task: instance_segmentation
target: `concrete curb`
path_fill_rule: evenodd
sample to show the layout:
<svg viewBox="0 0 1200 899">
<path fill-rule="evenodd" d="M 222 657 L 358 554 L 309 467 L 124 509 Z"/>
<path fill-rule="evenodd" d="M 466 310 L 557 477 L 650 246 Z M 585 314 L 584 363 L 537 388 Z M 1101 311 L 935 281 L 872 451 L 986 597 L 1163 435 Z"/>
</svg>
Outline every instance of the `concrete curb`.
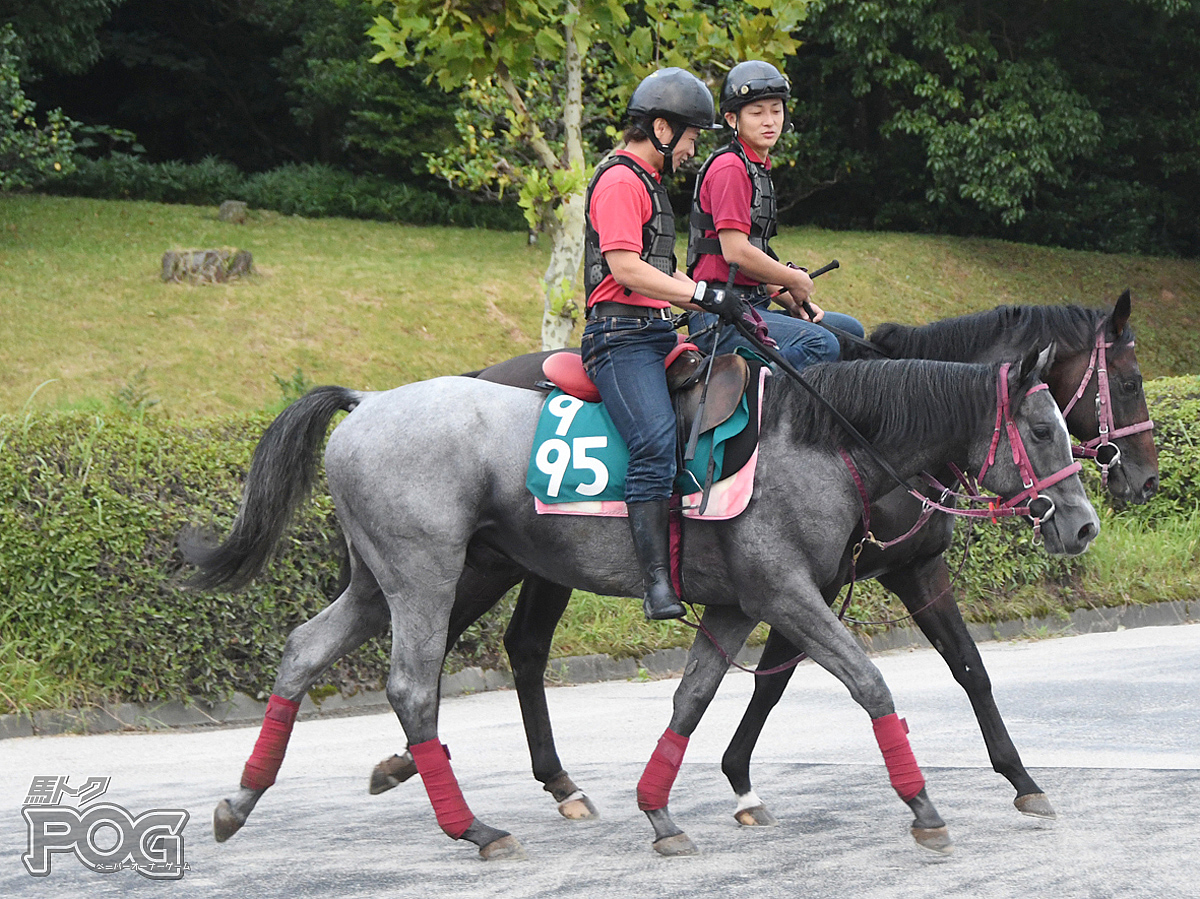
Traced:
<svg viewBox="0 0 1200 899">
<path fill-rule="evenodd" d="M 47 735 L 210 727 L 244 727 L 260 725 L 266 704 L 242 694 L 228 701 L 214 704 L 202 699 L 176 700 L 157 704 L 129 704 L 72 710 L 48 710 L 26 715 L 0 715 L 0 739 Z M 1161 603 L 1075 611 L 1064 617 L 1033 618 L 967 626 L 976 643 L 1023 638 L 1057 637 L 1118 630 L 1135 627 L 1176 625 L 1200 620 L 1200 601 L 1176 601 Z M 555 686 L 647 677 L 660 678 L 682 675 L 689 651 L 680 648 L 656 651 L 638 660 L 594 655 L 551 660 L 545 681 Z M 363 691 L 352 695 L 335 694 L 318 702 L 306 695 L 300 706 L 299 719 L 381 713 L 391 710 L 384 691 Z M 513 688 L 511 673 L 472 667 L 442 678 L 441 693 L 444 697 Z M 904 627 L 871 636 L 856 635 L 869 653 L 931 646 L 918 629 Z M 755 665 L 761 653 L 761 646 L 747 647 L 737 658 L 738 664 Z"/>
</svg>

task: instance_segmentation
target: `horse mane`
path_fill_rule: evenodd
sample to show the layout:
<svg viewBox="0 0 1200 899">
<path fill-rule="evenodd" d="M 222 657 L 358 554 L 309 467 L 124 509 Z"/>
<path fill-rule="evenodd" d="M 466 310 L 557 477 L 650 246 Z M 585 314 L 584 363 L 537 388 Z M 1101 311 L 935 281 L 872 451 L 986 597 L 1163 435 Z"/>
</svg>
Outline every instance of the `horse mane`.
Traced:
<svg viewBox="0 0 1200 899">
<path fill-rule="evenodd" d="M 999 364 L 989 365 L 915 359 L 909 360 L 868 360 L 817 364 L 805 368 L 802 375 L 818 394 L 839 412 L 873 444 L 890 448 L 917 447 L 935 438 L 940 441 L 948 436 L 966 438 L 984 417 L 993 416 Z M 768 389 L 763 402 L 763 430 L 790 425 L 798 441 L 832 451 L 851 440 L 826 406 L 799 385 L 782 376 L 768 379 Z"/>
<path fill-rule="evenodd" d="M 991 310 L 945 319 L 921 326 L 909 326 L 892 323 L 881 324 L 872 333 L 871 340 L 896 358 L 919 358 L 966 362 L 989 358 L 1016 358 L 1036 344 L 1056 343 L 1061 351 L 1078 352 L 1091 348 L 1098 327 L 1108 316 L 1107 312 L 1071 305 L 1049 306 L 1016 305 L 997 307 Z M 1123 344 L 1133 339 L 1131 330 L 1127 327 L 1117 342 Z M 1011 353 L 1000 352 L 1011 349 Z"/>
</svg>

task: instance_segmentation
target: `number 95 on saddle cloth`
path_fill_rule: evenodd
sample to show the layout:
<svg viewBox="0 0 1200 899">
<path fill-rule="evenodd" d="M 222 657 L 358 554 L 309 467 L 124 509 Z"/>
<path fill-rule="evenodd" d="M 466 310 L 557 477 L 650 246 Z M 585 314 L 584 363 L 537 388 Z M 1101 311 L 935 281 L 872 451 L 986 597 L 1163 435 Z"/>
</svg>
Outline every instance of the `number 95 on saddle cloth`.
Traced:
<svg viewBox="0 0 1200 899">
<path fill-rule="evenodd" d="M 534 496 L 537 514 L 575 514 L 623 517 L 627 514 L 623 500 L 628 451 L 602 403 L 589 403 L 555 389 L 546 400 L 537 425 L 527 473 L 526 486 Z M 751 498 L 758 453 L 757 446 L 742 468 L 712 485 L 703 516 L 699 512 L 711 449 L 715 471 L 721 472 L 726 442 L 741 433 L 750 422 L 749 405 L 744 395 L 738 408 L 730 418 L 700 436 L 695 456 L 676 477 L 675 489 L 684 495 L 683 508 L 685 516 L 716 520 L 732 518 L 743 511 Z M 759 399 L 768 370 L 762 367 L 757 386 Z M 760 417 L 761 401 L 754 408 Z"/>
</svg>

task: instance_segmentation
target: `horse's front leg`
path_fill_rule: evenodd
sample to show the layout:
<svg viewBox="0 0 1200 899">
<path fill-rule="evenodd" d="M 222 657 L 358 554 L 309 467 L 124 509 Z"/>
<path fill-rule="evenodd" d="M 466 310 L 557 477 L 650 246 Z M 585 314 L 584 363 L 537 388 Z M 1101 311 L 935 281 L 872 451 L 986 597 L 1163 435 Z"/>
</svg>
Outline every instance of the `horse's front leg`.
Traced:
<svg viewBox="0 0 1200 899">
<path fill-rule="evenodd" d="M 325 669 L 375 635 L 384 632 L 388 624 L 388 611 L 381 592 L 370 576 L 364 572 L 336 601 L 310 620 L 299 626 L 289 635 L 255 748 L 244 768 L 239 790 L 233 797 L 222 800 L 214 811 L 214 837 L 219 842 L 224 842 L 241 828 L 261 797 L 274 782 L 282 762 L 301 700 Z"/>
<path fill-rule="evenodd" d="M 669 795 L 680 766 L 689 739 L 716 692 L 728 667 L 727 657 L 735 656 L 757 623 L 735 608 L 707 607 L 702 617 L 703 626 L 707 632 L 698 634 L 692 645 L 684 675 L 674 695 L 674 710 L 670 725 L 661 738 L 645 769 L 637 789 L 639 807 L 645 812 L 655 831 L 654 850 L 665 856 L 691 855 L 698 851 L 694 843 L 673 821 L 668 810 Z"/>
<path fill-rule="evenodd" d="M 510 660 L 535 777 L 557 802 L 560 814 L 571 821 L 598 818 L 599 813 L 587 795 L 578 788 L 564 769 L 557 754 L 545 691 L 545 675 L 554 631 L 571 598 L 572 589 L 530 574 L 525 579 L 504 638 L 505 647 Z"/>
<path fill-rule="evenodd" d="M 994 699 L 990 680 L 977 647 L 962 619 L 955 598 L 944 556 L 938 556 L 882 576 L 880 582 L 899 597 L 914 616 L 914 620 L 949 667 L 955 679 L 967 694 L 979 723 L 993 769 L 1007 779 L 1018 792 L 1013 804 L 1024 814 L 1044 818 L 1055 818 L 1056 814 L 1048 799 L 1027 771 L 1002 719 Z"/>
<path fill-rule="evenodd" d="M 880 672 L 816 591 L 790 591 L 787 600 L 774 602 L 764 610 L 764 618 L 794 644 L 803 648 L 812 659 L 840 680 L 871 718 L 874 734 L 884 759 L 893 788 L 914 814 L 911 832 L 918 845 L 943 854 L 952 850 L 948 829 L 928 797 L 924 779 L 908 740 L 906 722 L 897 716 L 891 694 Z"/>
<path fill-rule="evenodd" d="M 753 790 L 749 768 L 751 756 L 769 715 L 779 701 L 794 671 L 794 666 L 772 674 L 759 674 L 755 676 L 753 693 L 736 731 L 722 758 L 722 769 L 737 797 L 736 820 L 745 826 L 774 826 L 778 822 Z M 769 633 L 757 669 L 765 671 L 785 664 L 799 655 L 801 651 L 773 628 Z"/>
</svg>

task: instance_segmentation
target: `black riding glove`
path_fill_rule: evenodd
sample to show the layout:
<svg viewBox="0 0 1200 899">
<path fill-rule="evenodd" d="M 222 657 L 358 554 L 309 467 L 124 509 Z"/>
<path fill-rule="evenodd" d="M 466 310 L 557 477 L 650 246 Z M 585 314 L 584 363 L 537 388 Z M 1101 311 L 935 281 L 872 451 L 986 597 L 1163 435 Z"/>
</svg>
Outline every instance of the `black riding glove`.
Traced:
<svg viewBox="0 0 1200 899">
<path fill-rule="evenodd" d="M 705 281 L 699 281 L 693 296 L 693 302 L 707 312 L 717 315 L 726 321 L 733 321 L 743 316 L 745 312 L 745 304 L 737 294 L 724 288 L 709 286 Z"/>
</svg>

